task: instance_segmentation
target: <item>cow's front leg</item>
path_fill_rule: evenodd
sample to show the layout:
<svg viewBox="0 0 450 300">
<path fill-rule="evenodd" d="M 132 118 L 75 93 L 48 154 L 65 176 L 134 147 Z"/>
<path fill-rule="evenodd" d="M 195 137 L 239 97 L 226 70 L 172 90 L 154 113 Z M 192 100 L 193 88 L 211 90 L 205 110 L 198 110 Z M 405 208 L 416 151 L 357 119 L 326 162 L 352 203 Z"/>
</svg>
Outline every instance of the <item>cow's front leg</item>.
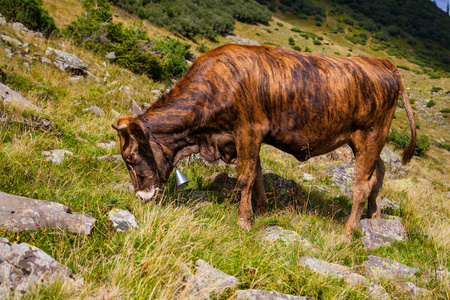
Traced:
<svg viewBox="0 0 450 300">
<path fill-rule="evenodd" d="M 240 205 L 239 205 L 237 222 L 240 227 L 248 231 L 251 229 L 253 221 L 253 212 L 251 202 L 251 195 L 257 174 L 259 159 L 259 152 L 262 140 L 261 134 L 253 131 L 247 131 L 245 132 L 237 133 L 236 136 L 237 164 L 237 175 L 238 179 L 237 186 L 240 189 L 241 195 Z"/>
<path fill-rule="evenodd" d="M 265 216 L 268 212 L 268 201 L 266 196 L 264 187 L 263 183 L 262 172 L 261 164 L 259 156 L 258 155 L 258 160 L 256 168 L 256 176 L 253 190 L 254 192 L 256 203 L 260 214 Z"/>
</svg>

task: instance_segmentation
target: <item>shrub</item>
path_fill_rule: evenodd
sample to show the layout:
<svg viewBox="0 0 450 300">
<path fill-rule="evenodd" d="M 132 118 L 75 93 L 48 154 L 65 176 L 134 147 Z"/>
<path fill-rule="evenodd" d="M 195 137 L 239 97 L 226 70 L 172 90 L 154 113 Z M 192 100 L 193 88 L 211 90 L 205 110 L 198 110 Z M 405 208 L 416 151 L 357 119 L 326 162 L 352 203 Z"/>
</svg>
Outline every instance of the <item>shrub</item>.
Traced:
<svg viewBox="0 0 450 300">
<path fill-rule="evenodd" d="M 316 39 L 313 41 L 314 45 L 322 45 L 322 42 L 320 40 Z"/>
<path fill-rule="evenodd" d="M 358 44 L 358 43 L 362 45 L 365 45 L 366 43 L 366 39 L 364 39 L 360 37 L 359 37 L 355 34 L 353 35 L 345 35 L 345 38 L 350 41 L 354 44 Z"/>
<path fill-rule="evenodd" d="M 323 24 L 319 21 L 318 21 L 314 24 L 318 27 L 321 27 L 322 25 Z"/>
<path fill-rule="evenodd" d="M 35 31 L 39 31 L 48 37 L 51 34 L 57 30 L 56 26 L 52 17 L 50 17 L 47 11 L 43 6 L 42 0 L 0 0 L 0 11 L 3 16 L 10 21 L 19 22 L 23 24 L 28 28 Z"/>
<path fill-rule="evenodd" d="M 435 106 L 436 104 L 437 103 L 433 100 L 430 100 L 426 105 L 427 108 L 430 108 Z"/>
<path fill-rule="evenodd" d="M 289 37 L 289 45 L 293 46 L 294 44 L 295 46 L 295 42 L 293 38 L 291 37 Z"/>
<path fill-rule="evenodd" d="M 410 104 L 414 104 L 416 100 L 415 98 L 410 98 Z"/>
<path fill-rule="evenodd" d="M 338 33 L 338 29 L 336 28 L 332 28 L 331 27 L 330 32 L 336 34 Z"/>
<path fill-rule="evenodd" d="M 450 113 L 450 108 L 444 108 L 439 111 L 442 113 Z"/>
<path fill-rule="evenodd" d="M 299 32 L 297 33 L 303 32 L 298 28 L 294 27 L 293 26 L 290 30 L 294 32 Z"/>
<path fill-rule="evenodd" d="M 209 47 L 208 47 L 203 43 L 202 43 L 195 49 L 201 53 L 205 53 L 210 50 Z"/>
<path fill-rule="evenodd" d="M 397 149 L 405 149 L 408 145 L 410 141 L 408 134 L 406 134 L 405 130 L 404 130 L 400 132 L 392 128 L 388 135 L 387 140 L 395 143 Z M 416 144 L 415 153 L 413 153 L 417 156 L 421 156 L 425 155 L 428 150 L 429 150 L 431 145 L 429 139 L 430 138 L 426 135 L 421 135 L 417 140 Z"/>
<path fill-rule="evenodd" d="M 402 65 L 397 65 L 397 69 L 398 68 L 406 70 L 410 70 L 410 68 L 406 66 Z"/>
<path fill-rule="evenodd" d="M 378 39 L 376 40 L 384 41 L 388 41 L 390 40 L 389 35 L 387 32 L 381 31 L 382 32 L 378 32 L 372 35 L 372 37 Z"/>
<path fill-rule="evenodd" d="M 308 52 L 311 53 L 312 52 L 310 48 L 306 46 L 304 52 Z"/>
<path fill-rule="evenodd" d="M 344 18 L 342 21 L 346 24 L 347 24 L 351 26 L 355 25 L 354 24 L 354 21 L 352 19 L 348 18 Z"/>
<path fill-rule="evenodd" d="M 440 91 L 444 89 L 440 87 L 431 87 L 433 88 L 429 91 L 432 93 L 435 93 Z"/>
<path fill-rule="evenodd" d="M 294 45 L 292 48 L 296 51 L 301 51 L 301 47 L 297 45 Z"/>
<path fill-rule="evenodd" d="M 277 22 L 277 24 L 279 27 L 283 27 L 284 26 L 283 23 L 279 22 Z"/>
</svg>

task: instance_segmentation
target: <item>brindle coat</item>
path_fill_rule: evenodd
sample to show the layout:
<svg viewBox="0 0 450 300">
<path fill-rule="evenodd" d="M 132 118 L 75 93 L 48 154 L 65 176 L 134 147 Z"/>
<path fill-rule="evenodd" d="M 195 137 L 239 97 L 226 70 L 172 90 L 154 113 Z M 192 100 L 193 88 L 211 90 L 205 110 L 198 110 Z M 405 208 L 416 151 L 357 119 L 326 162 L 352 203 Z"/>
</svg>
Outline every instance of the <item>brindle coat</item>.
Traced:
<svg viewBox="0 0 450 300">
<path fill-rule="evenodd" d="M 199 153 L 209 161 L 221 159 L 228 163 L 237 161 L 238 188 L 242 191 L 238 214 L 238 224 L 249 231 L 253 220 L 251 197 L 252 187 L 255 192 L 256 203 L 262 215 L 268 211 L 268 204 L 263 187 L 259 153 L 261 144 L 266 143 L 291 154 L 301 161 L 329 152 L 345 144 L 349 144 L 356 158 L 353 185 L 353 207 L 345 228 L 346 233 L 359 226 L 359 218 L 368 199 L 368 218 L 380 218 L 381 188 L 385 170 L 380 154 L 385 143 L 398 98 L 402 99 L 408 116 L 411 130 L 411 142 L 403 154 L 403 163 L 409 162 L 414 152 L 416 140 L 415 123 L 410 104 L 398 69 L 388 60 L 361 56 L 345 58 L 332 57 L 316 54 L 294 52 L 271 46 L 248 46 L 228 45 L 210 51 L 198 58 L 180 81 L 170 91 L 159 98 L 143 115 L 135 117 L 121 117 L 113 127 L 118 131 L 121 150 L 138 196 L 145 201 L 152 198 L 160 185 L 166 181 L 178 160 L 193 153 Z M 160 142 L 167 158 L 155 141 L 154 136 Z"/>
</svg>

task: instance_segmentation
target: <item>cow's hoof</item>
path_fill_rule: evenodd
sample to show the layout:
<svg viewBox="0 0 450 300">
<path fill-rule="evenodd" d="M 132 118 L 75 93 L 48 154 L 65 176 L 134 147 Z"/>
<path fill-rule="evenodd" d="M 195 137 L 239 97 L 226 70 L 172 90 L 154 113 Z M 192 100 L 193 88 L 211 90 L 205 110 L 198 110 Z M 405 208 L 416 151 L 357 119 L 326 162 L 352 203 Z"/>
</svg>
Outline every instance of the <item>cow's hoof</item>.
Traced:
<svg viewBox="0 0 450 300">
<path fill-rule="evenodd" d="M 268 214 L 268 207 L 259 207 L 259 212 L 261 216 L 264 216 Z"/>
<path fill-rule="evenodd" d="M 244 230 L 246 231 L 250 231 L 252 227 L 252 219 L 248 220 L 250 219 L 242 218 L 238 218 L 237 222 L 240 227 Z"/>
</svg>

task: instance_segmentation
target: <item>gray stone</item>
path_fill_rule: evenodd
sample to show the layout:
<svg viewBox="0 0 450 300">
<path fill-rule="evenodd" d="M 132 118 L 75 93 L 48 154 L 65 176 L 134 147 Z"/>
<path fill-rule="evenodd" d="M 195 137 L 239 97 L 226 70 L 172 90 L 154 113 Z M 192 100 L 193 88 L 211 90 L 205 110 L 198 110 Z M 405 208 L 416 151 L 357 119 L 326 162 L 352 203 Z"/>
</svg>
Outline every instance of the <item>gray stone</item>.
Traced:
<svg viewBox="0 0 450 300">
<path fill-rule="evenodd" d="M 3 25 L 7 23 L 7 20 L 2 16 L 0 16 L 0 24 L 4 24 Z"/>
<path fill-rule="evenodd" d="M 315 177 L 311 174 L 308 173 L 304 173 L 302 177 L 302 180 L 309 181 L 315 180 L 317 178 Z"/>
<path fill-rule="evenodd" d="M 107 155 L 103 156 L 97 157 L 97 160 L 102 160 L 116 162 L 122 162 L 123 160 L 122 156 L 120 155 Z"/>
<path fill-rule="evenodd" d="M 31 246 L 25 243 L 17 244 L 9 242 L 6 238 L 0 238 L 0 282 L 2 286 L 0 290 L 0 298 L 8 297 L 10 292 L 23 293 L 28 291 L 35 285 L 47 282 L 53 282 L 58 279 L 62 279 L 77 284 L 83 284 L 83 279 L 81 276 L 72 274 L 72 270 L 61 264 L 37 247 Z"/>
<path fill-rule="evenodd" d="M 91 111 L 93 112 L 99 116 L 103 116 L 105 115 L 103 111 L 100 107 L 94 105 L 92 106 L 87 108 L 83 108 L 82 111 L 82 112 L 86 112 Z"/>
<path fill-rule="evenodd" d="M 44 157 L 45 157 L 47 161 L 50 161 L 57 164 L 60 164 L 65 160 L 66 156 L 71 156 L 74 154 L 73 153 L 67 150 L 60 149 L 56 149 L 54 150 L 49 150 L 43 151 L 41 152 Z"/>
<path fill-rule="evenodd" d="M 31 31 L 25 26 L 21 23 L 17 22 L 14 22 L 12 25 L 13 29 L 20 31 L 27 32 Z"/>
<path fill-rule="evenodd" d="M 52 62 L 51 60 L 46 57 L 41 57 L 40 59 L 41 63 L 46 64 L 51 64 Z"/>
<path fill-rule="evenodd" d="M 328 170 L 332 172 L 333 174 L 332 180 L 334 181 L 334 182 L 340 189 L 343 194 L 350 198 L 352 197 L 352 187 L 353 179 L 354 165 L 352 164 L 342 164 L 344 165 L 332 166 L 328 167 Z"/>
<path fill-rule="evenodd" d="M 384 147 L 380 155 L 380 156 L 385 163 L 389 165 L 393 165 L 394 163 L 401 162 L 401 160 L 400 156 L 386 147 Z"/>
<path fill-rule="evenodd" d="M 45 55 L 54 55 L 58 58 L 54 61 L 55 66 L 59 68 L 61 71 L 65 71 L 67 69 L 72 69 L 74 70 L 79 69 L 83 70 L 87 68 L 87 66 L 85 62 L 84 62 L 76 56 L 72 54 L 56 49 L 55 49 L 48 47 L 45 52 Z"/>
<path fill-rule="evenodd" d="M 116 55 L 114 51 L 110 52 L 107 52 L 105 56 L 107 59 L 112 60 L 116 59 Z"/>
<path fill-rule="evenodd" d="M 235 289 L 239 283 L 238 279 L 214 268 L 203 260 L 199 259 L 196 263 L 196 274 L 193 276 L 187 276 L 187 281 L 184 285 L 183 289 L 178 296 L 179 299 L 200 299 L 205 300 L 210 299 L 210 294 L 214 293 L 218 296 L 228 288 Z"/>
<path fill-rule="evenodd" d="M 122 85 L 119 87 L 119 91 L 129 95 L 142 95 L 142 94 L 138 92 L 127 86 Z"/>
<path fill-rule="evenodd" d="M 396 287 L 399 292 L 404 294 L 407 293 L 413 296 L 426 295 L 432 292 L 428 290 L 423 288 L 417 287 L 414 283 L 410 282 L 401 282 L 399 283 L 395 283 Z"/>
<path fill-rule="evenodd" d="M 115 147 L 117 143 L 115 141 L 111 140 L 110 141 L 104 142 L 98 142 L 96 143 L 97 147 L 99 147 L 105 149 L 110 149 Z"/>
<path fill-rule="evenodd" d="M 289 230 L 285 230 L 278 226 L 272 226 L 265 229 L 261 235 L 260 239 L 272 242 L 281 240 L 287 243 L 296 243 L 306 248 L 313 248 L 313 245 L 305 238 L 300 236 L 297 232 Z"/>
<path fill-rule="evenodd" d="M 9 45 L 18 47 L 22 46 L 22 42 L 17 39 L 7 36 L 3 34 L 1 34 L 0 37 L 4 42 L 9 44 Z"/>
<path fill-rule="evenodd" d="M 237 290 L 233 299 L 240 300 L 314 300 L 312 299 L 314 298 L 305 296 L 307 297 L 298 296 L 283 294 L 276 292 L 272 291 L 260 290 L 251 289 L 249 290 Z"/>
<path fill-rule="evenodd" d="M 381 246 L 385 245 L 389 245 L 393 242 L 398 241 L 404 241 L 407 239 L 407 235 L 406 231 L 404 227 L 399 220 L 377 219 L 364 219 L 360 221 L 360 222 L 364 235 L 362 239 L 364 246 L 368 249 L 375 249 Z"/>
<path fill-rule="evenodd" d="M 226 38 L 233 40 L 234 42 L 238 44 L 249 45 L 261 45 L 261 43 L 255 40 L 250 39 L 245 37 L 242 37 L 238 35 L 225 35 L 225 39 Z"/>
<path fill-rule="evenodd" d="M 69 79 L 74 82 L 76 82 L 80 81 L 84 79 L 84 77 L 80 75 L 81 76 L 71 76 Z"/>
<path fill-rule="evenodd" d="M 43 110 L 42 109 L 33 104 L 27 99 L 25 98 L 20 94 L 11 89 L 7 86 L 0 83 L 0 98 L 3 102 L 4 104 L 9 105 L 13 105 L 19 107 L 23 107 L 27 109 L 30 109 L 36 112 L 40 112 Z"/>
<path fill-rule="evenodd" d="M 369 285 L 368 289 L 369 297 L 372 299 L 377 299 L 386 300 L 391 298 L 389 296 L 383 287 L 378 284 L 374 282 L 373 282 Z"/>
<path fill-rule="evenodd" d="M 156 96 L 160 96 L 161 95 L 161 91 L 159 90 L 153 90 L 150 92 Z"/>
<path fill-rule="evenodd" d="M 131 101 L 128 107 L 129 107 L 128 109 L 130 110 L 133 115 L 134 116 L 138 116 L 142 114 L 143 114 L 143 112 L 140 106 L 135 100 L 131 100 Z"/>
<path fill-rule="evenodd" d="M 135 228 L 139 228 L 138 222 L 137 221 L 134 215 L 131 214 L 128 210 L 114 209 L 108 212 L 108 214 L 109 220 L 113 223 L 113 227 L 117 229 L 118 232 L 125 232 L 131 229 Z"/>
<path fill-rule="evenodd" d="M 113 117 L 117 117 L 120 116 L 120 113 L 113 109 L 112 108 L 110 112 Z"/>
<path fill-rule="evenodd" d="M 56 227 L 64 229 L 77 234 L 90 234 L 91 231 L 96 221 L 96 219 L 83 214 L 72 213 L 69 207 L 58 203 L 44 200 L 38 200 L 0 192 L 0 227 L 13 232 L 21 230 L 35 230 L 39 227 Z"/>
<path fill-rule="evenodd" d="M 344 279 L 344 282 L 351 285 L 356 285 L 365 284 L 369 283 L 368 279 L 358 274 L 351 271 L 351 269 L 345 266 L 320 260 L 310 256 L 300 257 L 299 261 L 301 265 L 307 267 L 316 273 L 320 274 L 324 276 L 328 276 L 337 279 Z"/>
<path fill-rule="evenodd" d="M 450 276 L 450 272 L 449 271 L 446 267 L 442 266 L 440 266 L 436 268 L 436 270 L 431 271 L 433 278 L 434 276 L 440 281 L 444 281 L 448 280 Z"/>
<path fill-rule="evenodd" d="M 96 76 L 90 72 L 86 70 L 84 70 L 83 73 L 87 75 L 87 76 L 92 78 L 98 83 L 100 83 L 100 79 Z"/>
<path fill-rule="evenodd" d="M 350 164 L 353 162 L 354 158 L 352 149 L 346 144 L 339 148 L 325 155 L 330 159 L 343 161 L 342 162 L 345 164 Z"/>
<path fill-rule="evenodd" d="M 413 277 L 418 270 L 399 263 L 395 261 L 388 259 L 380 257 L 374 256 L 369 256 L 367 262 L 366 260 L 363 264 L 367 273 L 371 275 L 373 278 L 378 279 L 381 277 L 392 278 L 397 277 L 401 277 L 405 278 L 409 277 Z"/>
</svg>

